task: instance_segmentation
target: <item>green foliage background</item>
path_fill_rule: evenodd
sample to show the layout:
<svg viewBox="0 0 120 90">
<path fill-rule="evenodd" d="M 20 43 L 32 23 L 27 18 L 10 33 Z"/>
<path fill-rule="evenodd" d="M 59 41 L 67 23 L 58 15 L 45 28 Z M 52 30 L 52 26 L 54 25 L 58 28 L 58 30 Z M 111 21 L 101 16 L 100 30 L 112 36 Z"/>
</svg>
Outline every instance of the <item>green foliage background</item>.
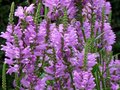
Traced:
<svg viewBox="0 0 120 90">
<path fill-rule="evenodd" d="M 114 54 L 119 53 L 120 53 L 120 0 L 107 0 L 111 2 L 112 6 L 112 20 L 111 24 L 115 33 L 116 33 L 117 38 L 116 39 L 116 43 L 113 48 Z M 5 31 L 6 29 L 6 28 L 8 21 L 9 12 L 11 3 L 14 1 L 15 3 L 16 8 L 18 5 L 26 5 L 32 2 L 34 0 L 0 0 L 0 32 Z M 1 86 L 2 84 L 1 85 L 2 78 L 1 80 L 2 66 L 4 58 L 5 57 L 3 52 L 1 50 L 0 52 L 0 90 L 2 90 Z M 9 81 L 7 78 L 7 86 L 8 88 L 11 87 L 12 81 L 12 76 L 11 78 L 8 74 L 7 77 L 8 79 L 9 77 Z M 1 45 L 5 42 L 1 37 L 0 40 L 0 45 Z M 0 47 L 1 49 L 1 46 Z"/>
<path fill-rule="evenodd" d="M 117 37 L 116 39 L 116 43 L 115 43 L 113 48 L 114 54 L 119 53 L 120 53 L 120 0 L 107 0 L 111 2 L 112 6 L 112 20 L 111 24 L 114 31 Z"/>
</svg>

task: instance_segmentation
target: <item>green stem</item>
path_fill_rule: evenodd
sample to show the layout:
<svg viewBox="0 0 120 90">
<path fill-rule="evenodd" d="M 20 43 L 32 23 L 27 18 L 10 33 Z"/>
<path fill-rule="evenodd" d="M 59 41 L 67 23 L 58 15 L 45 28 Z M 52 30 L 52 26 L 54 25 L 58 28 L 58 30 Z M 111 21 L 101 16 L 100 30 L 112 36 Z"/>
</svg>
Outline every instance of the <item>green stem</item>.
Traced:
<svg viewBox="0 0 120 90">
<path fill-rule="evenodd" d="M 16 85 L 15 90 L 19 90 L 19 80 L 18 73 L 15 73 L 15 83 Z"/>
<path fill-rule="evenodd" d="M 41 23 L 40 11 L 41 7 L 41 3 L 39 3 L 37 9 L 34 20 L 34 21 L 37 26 L 40 21 Z"/>
<path fill-rule="evenodd" d="M 73 89 L 73 90 L 77 90 L 76 89 L 74 85 L 74 82 L 72 72 L 72 70 L 69 70 L 70 78 L 71 78 L 71 82 Z M 70 68 L 70 66 L 67 67 Z"/>
<path fill-rule="evenodd" d="M 3 90 L 6 90 L 6 64 L 4 62 L 2 72 L 2 86 Z"/>
<path fill-rule="evenodd" d="M 107 90 L 106 87 L 106 82 L 99 68 L 98 69 L 99 75 L 101 79 L 102 83 L 102 86 L 103 90 Z"/>
<path fill-rule="evenodd" d="M 45 15 L 44 13 L 44 18 L 47 18 L 48 9 L 49 8 L 45 7 L 45 12 L 44 10 Z"/>
<path fill-rule="evenodd" d="M 84 68 L 86 71 L 87 65 L 87 60 L 88 48 L 86 44 L 85 48 L 84 57 Z"/>
<path fill-rule="evenodd" d="M 83 67 L 85 71 L 87 68 L 87 57 L 89 50 L 90 48 L 91 50 L 91 44 L 93 41 L 90 37 L 86 42 L 85 46 L 84 49 L 85 47 L 84 56 L 84 67 Z"/>
<path fill-rule="evenodd" d="M 95 76 L 96 88 L 97 90 L 101 90 L 100 87 L 100 86 L 99 73 L 97 72 L 95 72 L 94 75 Z"/>
</svg>

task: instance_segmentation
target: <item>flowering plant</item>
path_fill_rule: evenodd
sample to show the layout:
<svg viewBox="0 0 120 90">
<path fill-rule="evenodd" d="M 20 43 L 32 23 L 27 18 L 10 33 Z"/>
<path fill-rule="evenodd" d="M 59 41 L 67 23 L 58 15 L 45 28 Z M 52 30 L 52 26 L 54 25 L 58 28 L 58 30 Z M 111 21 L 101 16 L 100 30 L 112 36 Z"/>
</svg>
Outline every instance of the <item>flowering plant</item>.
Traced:
<svg viewBox="0 0 120 90">
<path fill-rule="evenodd" d="M 119 89 L 120 81 L 120 61 L 115 58 L 112 54 L 112 46 L 115 42 L 115 34 L 111 29 L 110 22 L 111 8 L 110 3 L 103 0 L 46 0 L 40 1 L 38 0 L 36 5 L 32 4 L 29 6 L 21 7 L 23 6 L 18 6 L 14 13 L 14 2 L 11 6 L 11 11 L 9 17 L 9 23 L 7 27 L 7 31 L 0 34 L 2 38 L 6 39 L 5 45 L 2 45 L 2 49 L 5 53 L 6 58 L 3 67 L 3 90 L 6 90 L 6 76 L 5 78 L 6 73 L 15 76 L 13 83 L 15 90 L 102 90 L 115 90 Z M 14 24 L 14 16 L 18 18 L 18 22 Z M 6 72 L 6 64 L 8 67 Z"/>
</svg>

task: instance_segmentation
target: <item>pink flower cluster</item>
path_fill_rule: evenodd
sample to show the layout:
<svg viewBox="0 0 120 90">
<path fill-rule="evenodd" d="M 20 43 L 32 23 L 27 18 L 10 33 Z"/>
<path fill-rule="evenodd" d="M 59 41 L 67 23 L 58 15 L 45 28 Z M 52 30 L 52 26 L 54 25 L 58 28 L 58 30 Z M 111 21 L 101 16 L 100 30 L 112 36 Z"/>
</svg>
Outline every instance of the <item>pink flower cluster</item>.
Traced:
<svg viewBox="0 0 120 90">
<path fill-rule="evenodd" d="M 42 4 L 44 10 L 44 7 L 48 7 L 49 9 L 47 16 L 48 17 L 43 19 L 37 26 L 34 20 L 35 12 L 35 5 L 33 4 L 27 7 L 18 6 L 16 10 L 14 15 L 18 18 L 18 23 L 13 25 L 12 23 L 7 26 L 7 31 L 0 34 L 2 38 L 6 39 L 5 45 L 2 45 L 2 50 L 5 51 L 5 62 L 9 67 L 7 71 L 11 76 L 15 72 L 19 77 L 20 86 L 17 86 L 14 83 L 14 87 L 19 87 L 20 90 L 94 90 L 96 87 L 96 79 L 93 73 L 93 69 L 95 65 L 100 65 L 101 68 L 102 66 L 101 72 L 106 71 L 109 67 L 110 77 L 110 82 L 111 90 L 116 90 L 119 88 L 120 72 L 120 60 L 111 60 L 109 64 L 106 69 L 106 64 L 102 64 L 108 62 L 107 59 L 100 62 L 101 56 L 100 50 L 102 49 L 109 57 L 109 54 L 112 50 L 112 46 L 115 42 L 115 35 L 112 30 L 109 22 L 108 17 L 111 11 L 110 3 L 103 0 L 82 0 L 81 2 L 78 0 L 43 0 Z M 81 9 L 81 15 L 82 21 L 76 19 L 78 13 L 77 13 Z M 80 3 L 82 8 L 78 8 L 76 4 Z M 64 23 L 67 19 L 67 26 L 64 25 Z M 100 87 L 103 87 L 100 80 Z M 104 78 L 107 78 L 106 75 L 104 75 Z M 64 18 L 66 14 L 67 18 Z M 102 70 L 104 68 L 105 66 L 105 70 Z"/>
</svg>

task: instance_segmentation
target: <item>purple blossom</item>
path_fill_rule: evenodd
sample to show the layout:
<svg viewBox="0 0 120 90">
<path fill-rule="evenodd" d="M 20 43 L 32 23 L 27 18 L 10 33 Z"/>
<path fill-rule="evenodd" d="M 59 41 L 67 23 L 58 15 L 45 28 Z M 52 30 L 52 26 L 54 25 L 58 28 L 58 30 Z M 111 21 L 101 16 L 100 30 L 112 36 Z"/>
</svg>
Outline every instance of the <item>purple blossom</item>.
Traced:
<svg viewBox="0 0 120 90">
<path fill-rule="evenodd" d="M 112 60 L 111 59 L 110 65 L 109 63 L 111 77 L 111 80 L 117 82 L 120 80 L 120 60 L 114 60 L 116 61 Z"/>
<path fill-rule="evenodd" d="M 105 14 L 110 14 L 111 10 L 111 6 L 110 2 L 106 2 L 105 6 L 106 10 L 105 8 Z"/>
<path fill-rule="evenodd" d="M 50 26 L 51 34 L 50 39 L 52 43 L 51 44 L 55 47 L 56 51 L 56 53 L 60 50 L 61 46 L 61 39 L 62 35 L 59 31 L 55 24 L 51 24 Z M 62 28 L 61 26 L 60 30 Z"/>
<path fill-rule="evenodd" d="M 20 48 L 16 47 L 10 43 L 8 42 L 6 42 L 6 46 L 2 46 L 2 49 L 0 49 L 5 51 L 5 56 L 11 59 L 19 58 L 20 56 L 19 49 Z"/>
<path fill-rule="evenodd" d="M 97 64 L 96 58 L 98 57 L 98 54 L 94 53 L 88 53 L 87 58 L 87 67 L 88 71 L 92 69 L 95 64 Z M 82 52 L 83 53 L 79 53 L 77 57 L 78 57 L 78 61 L 77 59 L 76 62 L 77 66 L 82 67 L 83 67 L 84 63 L 83 64 L 84 60 L 83 62 L 84 58 L 84 53 Z M 73 62 L 75 62 L 74 60 Z"/>
<path fill-rule="evenodd" d="M 63 15 L 64 8 L 67 8 L 67 13 L 70 19 L 71 19 L 75 16 L 76 12 L 76 8 L 74 4 L 73 0 L 51 0 L 47 1 L 49 0 L 44 0 L 44 4 L 47 8 L 48 6 L 50 10 L 48 13 L 48 17 L 53 19 L 57 19 L 54 17 L 61 17 L 59 16 Z M 71 12 L 73 13 L 70 13 Z M 54 13 L 54 14 L 53 15 L 53 13 Z"/>
<path fill-rule="evenodd" d="M 61 77 L 65 75 L 65 71 L 66 67 L 60 59 L 56 64 L 56 72 L 55 73 L 56 77 Z"/>
<path fill-rule="evenodd" d="M 106 49 L 110 51 L 112 51 L 110 50 L 113 48 L 109 47 L 115 43 L 115 38 L 116 38 L 114 33 L 111 29 L 111 27 L 109 23 L 104 23 L 104 31 L 105 35 L 104 33 L 104 38 L 106 45 Z"/>
<path fill-rule="evenodd" d="M 15 64 L 14 63 L 13 59 L 11 59 L 5 58 L 5 63 L 9 65 Z"/>
<path fill-rule="evenodd" d="M 94 79 L 91 73 L 89 72 L 82 71 L 80 72 L 74 71 L 74 79 L 75 87 L 78 89 L 91 90 L 93 90 L 95 87 Z"/>
<path fill-rule="evenodd" d="M 40 81 L 40 78 L 37 82 L 37 84 L 34 89 L 37 90 L 41 90 L 45 89 L 46 82 L 46 78 L 44 78 L 42 79 Z"/>
<path fill-rule="evenodd" d="M 22 6 L 20 6 L 16 9 L 15 14 L 15 16 L 19 17 L 20 19 L 24 19 L 25 17 L 24 10 Z"/>
<path fill-rule="evenodd" d="M 7 27 L 7 31 L 5 32 L 1 32 L 0 38 L 1 37 L 5 39 L 9 42 L 13 42 L 14 38 L 15 37 L 11 36 L 12 32 L 13 32 L 12 27 L 12 25 L 8 25 Z"/>
<path fill-rule="evenodd" d="M 111 88 L 113 90 L 118 90 L 120 88 L 118 84 L 112 83 L 110 84 L 112 85 Z"/>
<path fill-rule="evenodd" d="M 7 74 L 8 72 L 11 76 L 12 73 L 18 73 L 19 67 L 17 64 L 13 66 L 9 66 L 11 67 L 7 70 Z"/>
<path fill-rule="evenodd" d="M 59 0 L 44 0 L 45 2 L 45 4 L 44 2 L 45 6 L 49 7 L 50 9 L 54 9 L 52 8 L 57 7 L 60 2 Z"/>
<path fill-rule="evenodd" d="M 88 59 L 87 65 L 89 69 L 93 69 L 92 68 L 96 63 L 97 65 L 97 61 L 96 60 L 98 59 L 96 59 L 99 55 L 95 53 L 91 54 L 92 53 L 88 53 L 87 59 Z"/>
<path fill-rule="evenodd" d="M 31 4 L 30 6 L 26 8 L 26 12 L 29 14 L 33 13 L 35 6 L 34 8 L 34 4 Z"/>
<path fill-rule="evenodd" d="M 78 44 L 78 40 L 77 37 L 78 39 L 76 29 L 72 26 L 68 26 L 67 32 L 66 32 L 64 37 L 66 45 L 67 46 L 71 46 L 72 47 Z"/>
<path fill-rule="evenodd" d="M 22 78 L 21 83 L 24 87 L 28 88 L 30 86 L 30 82 L 28 81 L 24 78 Z"/>
</svg>

